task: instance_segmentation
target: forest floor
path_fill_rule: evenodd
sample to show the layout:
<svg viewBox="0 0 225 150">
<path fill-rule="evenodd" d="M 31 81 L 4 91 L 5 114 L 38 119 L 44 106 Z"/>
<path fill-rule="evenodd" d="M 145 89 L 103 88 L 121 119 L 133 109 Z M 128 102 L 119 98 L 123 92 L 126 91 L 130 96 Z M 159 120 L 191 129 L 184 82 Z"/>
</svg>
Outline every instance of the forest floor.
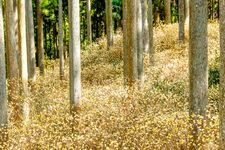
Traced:
<svg viewBox="0 0 225 150">
<path fill-rule="evenodd" d="M 134 90 L 128 98 L 127 90 L 124 89 L 123 80 L 122 41 L 121 31 L 115 34 L 114 47 L 110 50 L 106 50 L 106 38 L 100 39 L 91 46 L 82 50 L 82 103 L 77 125 L 71 130 L 71 117 L 69 114 L 69 89 L 68 62 L 65 68 L 65 80 L 59 81 L 59 61 L 47 61 L 45 77 L 38 77 L 33 92 L 30 96 L 31 110 L 30 124 L 25 127 L 19 129 L 11 125 L 9 126 L 9 149 L 79 149 L 142 149 L 188 149 L 188 130 L 190 126 L 188 119 L 188 39 L 185 40 L 185 44 L 178 43 L 178 24 L 156 27 L 154 34 L 154 45 L 156 53 L 154 66 L 150 66 L 148 62 L 148 56 L 146 53 L 145 62 L 145 80 L 142 91 Z M 219 40 L 219 28 L 217 23 L 211 23 L 209 26 L 209 61 L 209 105 L 207 113 L 208 118 L 205 129 L 202 135 L 204 140 L 203 149 L 217 149 L 218 141 L 218 74 Z"/>
</svg>

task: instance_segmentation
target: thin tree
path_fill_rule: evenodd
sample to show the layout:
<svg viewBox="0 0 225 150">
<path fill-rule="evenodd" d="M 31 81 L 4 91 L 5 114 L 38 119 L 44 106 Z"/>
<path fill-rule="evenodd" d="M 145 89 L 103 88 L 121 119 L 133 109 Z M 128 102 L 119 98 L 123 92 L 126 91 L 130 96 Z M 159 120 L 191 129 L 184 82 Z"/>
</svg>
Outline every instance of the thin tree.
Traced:
<svg viewBox="0 0 225 150">
<path fill-rule="evenodd" d="M 6 44 L 7 60 L 8 80 L 9 100 L 12 105 L 13 110 L 12 113 L 12 120 L 21 122 L 22 120 L 20 112 L 21 108 L 20 107 L 18 98 L 19 94 L 19 77 L 18 58 L 18 50 L 16 36 L 15 20 L 14 15 L 15 15 L 14 10 L 13 0 L 8 0 L 6 1 L 5 2 L 5 10 L 6 20 L 5 24 L 6 30 Z"/>
<path fill-rule="evenodd" d="M 112 10 L 112 0 L 105 0 L 106 12 L 106 23 L 107 39 L 107 49 L 108 49 L 113 46 L 113 25 Z"/>
<path fill-rule="evenodd" d="M 185 36 L 185 32 L 184 28 L 185 22 L 185 8 L 184 10 L 185 5 L 185 1 L 183 0 L 179 0 L 179 41 L 182 41 L 183 43 Z"/>
<path fill-rule="evenodd" d="M 153 40 L 153 13 L 152 0 L 148 0 L 148 23 L 149 39 L 149 57 L 150 63 L 151 65 L 154 61 L 154 55 Z"/>
<path fill-rule="evenodd" d="M 137 67 L 137 40 L 136 15 L 136 0 L 127 0 L 126 3 L 127 9 L 126 18 L 127 38 L 126 37 L 127 41 L 127 63 L 128 71 L 127 69 L 128 82 L 128 86 L 132 87 L 137 79 L 138 78 Z"/>
<path fill-rule="evenodd" d="M 127 42 L 127 0 L 123 0 L 123 60 L 124 64 L 123 67 L 124 81 L 124 85 L 127 85 L 128 83 L 128 57 Z"/>
<path fill-rule="evenodd" d="M 87 0 L 87 31 L 88 41 L 91 45 L 92 41 L 92 29 L 91 14 L 91 1 L 89 0 Z"/>
<path fill-rule="evenodd" d="M 41 8 L 41 4 L 42 0 L 36 0 L 37 4 L 37 35 L 38 39 L 37 44 L 38 60 L 38 64 L 40 71 L 40 75 L 43 76 L 44 76 L 44 43 L 43 28 L 43 18 Z"/>
<path fill-rule="evenodd" d="M 189 3 L 190 3 L 189 0 L 185 0 L 185 23 L 188 27 L 189 23 L 190 12 Z"/>
<path fill-rule="evenodd" d="M 147 11 L 148 13 L 147 6 L 147 0 L 141 0 L 142 17 L 143 18 L 142 20 L 143 36 L 144 39 L 143 40 L 144 44 L 143 42 L 144 46 L 144 52 L 149 52 L 149 40 L 148 25 L 148 20 Z"/>
<path fill-rule="evenodd" d="M 2 1 L 0 0 L 0 88 L 1 86 L 0 91 L 0 131 L 2 126 L 3 127 L 6 126 L 8 122 L 7 123 L 8 118 L 7 111 L 7 103 L 6 86 L 6 72 L 5 55 L 5 46 L 4 35 L 3 20 Z"/>
<path fill-rule="evenodd" d="M 190 119 L 192 126 L 191 135 L 192 133 L 193 140 L 191 143 L 191 149 L 198 149 L 201 140 L 200 136 L 202 132 L 203 122 L 199 123 L 205 116 L 206 110 L 206 106 L 208 102 L 208 46 L 207 23 L 207 0 L 192 0 L 190 4 L 190 19 L 189 34 L 190 38 L 189 49 L 189 102 L 189 111 Z"/>
<path fill-rule="evenodd" d="M 171 22 L 171 0 L 164 0 L 165 14 L 165 22 L 166 24 L 170 24 Z"/>
<path fill-rule="evenodd" d="M 80 48 L 81 50 L 80 43 L 80 16 L 79 1 L 77 0 L 69 0 L 69 22 L 70 42 L 69 50 L 70 68 L 69 70 L 70 74 L 70 96 L 71 110 L 72 114 L 78 111 L 81 100 L 81 67 Z"/>
<path fill-rule="evenodd" d="M 58 15 L 59 25 L 59 39 L 58 37 L 59 43 L 59 48 L 60 64 L 60 79 L 62 80 L 64 77 L 64 58 L 63 43 L 63 11 L 62 4 L 62 0 L 59 0 L 59 15 L 58 13 L 59 17 Z"/>
<path fill-rule="evenodd" d="M 27 56 L 27 52 L 26 33 L 26 17 L 25 10 L 26 12 L 25 0 L 19 0 L 18 3 L 18 19 L 19 39 L 19 52 L 20 64 L 19 68 L 20 72 L 21 88 L 21 95 L 23 102 L 23 118 L 25 123 L 27 123 L 29 120 L 29 115 L 30 109 L 29 111 L 28 93 L 28 73 Z"/>
<path fill-rule="evenodd" d="M 143 60 L 144 44 L 144 27 L 143 29 L 144 25 L 142 23 L 143 18 L 142 13 L 143 15 L 142 10 L 143 12 L 142 7 L 141 0 L 136 0 L 136 20 L 137 26 L 136 24 L 137 30 L 137 66 L 138 76 L 139 84 L 139 88 L 141 88 L 144 80 L 144 69 Z"/>
<path fill-rule="evenodd" d="M 219 106 L 220 130 L 219 135 L 220 133 L 220 140 L 219 145 L 221 150 L 224 149 L 225 149 L 225 108 L 225 94 L 224 96 L 225 90 L 225 0 L 221 0 L 219 1 L 220 5 L 220 21 L 219 19 L 220 25 L 220 59 L 221 63 L 220 68 L 220 101 Z"/>
<path fill-rule="evenodd" d="M 36 51 L 34 39 L 34 28 L 33 15 L 33 11 L 32 2 L 31 0 L 27 0 L 26 3 L 26 19 L 27 25 L 26 23 L 27 31 L 27 50 L 28 72 L 28 78 L 30 82 L 31 83 L 35 82 L 36 78 L 36 60 L 35 55 Z"/>
</svg>

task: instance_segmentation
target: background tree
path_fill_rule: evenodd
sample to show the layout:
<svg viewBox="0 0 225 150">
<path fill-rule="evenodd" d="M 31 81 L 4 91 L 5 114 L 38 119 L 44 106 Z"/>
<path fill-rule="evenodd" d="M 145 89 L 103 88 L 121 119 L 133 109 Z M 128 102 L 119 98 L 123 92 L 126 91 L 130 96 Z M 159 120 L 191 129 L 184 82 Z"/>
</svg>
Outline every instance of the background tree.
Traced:
<svg viewBox="0 0 225 150">
<path fill-rule="evenodd" d="M 142 15 L 143 13 L 142 12 L 143 10 L 141 4 L 142 6 L 141 0 L 137 0 L 136 3 L 136 22 L 137 26 L 136 24 L 137 30 L 136 29 L 137 33 L 137 65 L 138 77 L 139 83 L 140 81 L 139 87 L 141 87 L 144 80 L 144 69 L 143 60 L 144 44 L 144 28 L 143 28 L 144 26 L 142 21 L 144 20 L 143 16 Z"/>
<path fill-rule="evenodd" d="M 184 25 L 185 23 L 185 7 L 184 9 L 185 5 L 185 1 L 183 0 L 179 0 L 179 39 L 180 41 L 184 41 L 185 35 Z"/>
<path fill-rule="evenodd" d="M 189 8 L 190 10 L 189 5 L 189 0 L 185 0 L 185 24 L 188 25 L 189 23 L 190 11 Z"/>
<path fill-rule="evenodd" d="M 23 118 L 25 123 L 27 123 L 29 119 L 29 115 L 30 109 L 29 111 L 28 93 L 28 73 L 27 56 L 27 52 L 26 33 L 26 16 L 25 12 L 26 12 L 25 0 L 19 0 L 18 3 L 18 17 L 19 41 L 19 55 L 20 61 L 19 65 L 21 84 L 21 96 L 23 103 Z"/>
<path fill-rule="evenodd" d="M 153 61 L 154 55 L 153 40 L 153 13 L 152 0 L 148 0 L 148 23 L 149 39 L 149 52 L 150 64 L 152 64 L 154 60 Z"/>
<path fill-rule="evenodd" d="M 170 24 L 171 22 L 171 0 L 164 0 L 165 14 L 165 22 L 166 24 Z"/>
<path fill-rule="evenodd" d="M 5 56 L 5 47 L 4 34 L 3 17 L 2 5 L 2 1 L 0 1 L 0 78 L 1 76 L 0 81 L 0 114 L 0 129 L 1 131 L 1 127 L 7 125 L 8 118 L 7 111 L 7 103 L 6 86 L 6 73 Z"/>
<path fill-rule="evenodd" d="M 108 49 L 113 46 L 113 25 L 112 10 L 112 0 L 105 0 L 106 12 L 106 29 L 107 33 L 106 31 L 107 35 L 107 45 Z"/>
<path fill-rule="evenodd" d="M 127 26 L 126 28 L 127 24 L 127 0 L 123 0 L 123 63 L 124 63 L 123 67 L 124 81 L 125 85 L 129 84 L 128 83 L 128 57 L 127 42 Z"/>
<path fill-rule="evenodd" d="M 190 80 L 189 87 L 190 92 L 189 96 L 190 100 L 190 105 L 189 109 L 190 119 L 193 126 L 192 132 L 193 140 L 191 144 L 191 149 L 197 149 L 199 145 L 200 135 L 203 127 L 202 124 L 199 124 L 200 118 L 205 116 L 206 108 L 208 101 L 208 55 L 207 24 L 207 1 L 203 0 L 192 0 L 190 4 L 190 25 L 189 34 L 190 38 L 189 47 L 189 71 L 190 75 L 189 80 Z"/>
<path fill-rule="evenodd" d="M 70 77 L 70 93 L 71 111 L 72 113 L 76 112 L 78 110 L 81 100 L 81 69 L 80 46 L 80 16 L 79 1 L 77 0 L 70 0 L 69 3 L 69 17 L 70 23 L 69 21 L 70 33 Z"/>
<path fill-rule="evenodd" d="M 225 147 L 225 108 L 224 110 L 225 104 L 225 0 L 220 0 L 220 35 L 220 59 L 221 63 L 220 68 L 220 101 L 219 106 L 220 130 L 220 138 L 219 143 L 220 149 L 224 149 Z"/>
<path fill-rule="evenodd" d="M 35 72 L 36 66 L 36 60 L 35 55 L 36 51 L 34 37 L 34 30 L 33 13 L 33 9 L 32 2 L 33 1 L 30 0 L 26 1 L 26 22 L 27 32 L 27 48 L 28 70 L 28 77 L 29 81 L 34 82 L 36 79 L 36 70 Z"/>
<path fill-rule="evenodd" d="M 60 64 L 60 79 L 62 80 L 64 77 L 64 56 L 63 47 L 64 49 L 63 44 L 63 11 L 62 4 L 62 0 L 59 0 L 59 14 L 58 18 L 59 22 L 58 20 L 59 24 L 59 48 Z"/>
<path fill-rule="evenodd" d="M 42 0 L 36 0 L 37 4 L 36 3 L 37 11 L 37 44 L 38 60 L 38 64 L 40 71 L 40 75 L 43 76 L 44 76 L 44 42 L 43 27 L 43 18 L 42 14 L 41 5 Z"/>
<path fill-rule="evenodd" d="M 91 1 L 89 0 L 87 0 L 87 34 L 89 43 L 92 43 L 92 29 L 91 14 Z"/>
</svg>

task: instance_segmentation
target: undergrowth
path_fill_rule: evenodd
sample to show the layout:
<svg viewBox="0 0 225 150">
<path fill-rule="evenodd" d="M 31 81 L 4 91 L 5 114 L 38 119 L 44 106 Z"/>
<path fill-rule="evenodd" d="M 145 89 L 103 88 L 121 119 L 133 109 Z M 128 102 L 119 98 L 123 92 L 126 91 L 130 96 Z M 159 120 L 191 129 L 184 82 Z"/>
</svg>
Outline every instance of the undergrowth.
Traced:
<svg viewBox="0 0 225 150">
<path fill-rule="evenodd" d="M 189 131 L 190 126 L 188 116 L 188 38 L 184 44 L 180 44 L 177 37 L 178 33 L 178 24 L 173 25 L 162 26 L 155 29 L 154 36 L 156 54 L 154 66 L 148 66 L 148 56 L 146 53 L 145 62 L 145 80 L 142 91 L 134 90 L 128 92 L 123 85 L 122 38 L 122 33 L 120 32 L 115 35 L 115 46 L 111 49 L 107 51 L 105 38 L 99 40 L 91 46 L 86 47 L 82 52 L 82 101 L 81 110 L 75 126 L 69 112 L 69 85 L 68 62 L 66 63 L 65 72 L 65 80 L 59 81 L 59 74 L 58 61 L 48 61 L 46 69 L 46 77 L 38 77 L 29 99 L 31 106 L 30 122 L 26 127 L 18 128 L 9 123 L 9 149 L 114 149 L 125 149 L 129 150 L 136 149 L 147 150 L 154 149 L 188 149 Z M 217 70 L 214 64 L 218 56 L 218 30 L 218 24 L 214 23 L 209 25 L 209 60 L 211 69 L 210 76 L 210 83 L 212 83 L 209 89 L 209 104 L 207 114 L 208 118 L 205 130 L 202 135 L 204 142 L 201 149 L 218 149 L 218 75 L 215 70 Z"/>
</svg>

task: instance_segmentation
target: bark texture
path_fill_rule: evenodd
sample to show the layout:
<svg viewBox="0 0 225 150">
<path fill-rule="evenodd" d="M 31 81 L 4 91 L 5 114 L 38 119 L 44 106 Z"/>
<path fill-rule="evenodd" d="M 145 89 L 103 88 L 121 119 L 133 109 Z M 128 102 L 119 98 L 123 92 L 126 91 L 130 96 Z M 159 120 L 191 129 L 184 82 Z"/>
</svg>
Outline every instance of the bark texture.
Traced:
<svg viewBox="0 0 225 150">
<path fill-rule="evenodd" d="M 165 22 L 166 24 L 170 24 L 171 22 L 171 0 L 164 0 L 165 14 Z"/>
<path fill-rule="evenodd" d="M 29 120 L 29 111 L 30 113 L 28 98 L 28 73 L 27 56 L 27 52 L 26 33 L 26 17 L 25 12 L 26 8 L 25 4 L 25 0 L 19 0 L 18 7 L 18 13 L 19 19 L 18 24 L 19 34 L 19 52 L 20 64 L 19 68 L 20 72 L 21 88 L 21 96 L 23 103 L 23 118 L 25 123 L 27 123 Z"/>
<path fill-rule="evenodd" d="M 127 0 L 123 0 L 123 59 L 124 65 L 123 65 L 124 81 L 124 85 L 127 85 L 128 83 L 128 57 L 127 42 L 127 26 L 126 28 L 127 24 Z"/>
<path fill-rule="evenodd" d="M 107 47 L 108 49 L 113 46 L 113 25 L 112 10 L 112 0 L 105 0 L 106 10 L 106 23 L 107 39 Z"/>
<path fill-rule="evenodd" d="M 127 5 L 127 11 L 126 15 L 127 19 L 126 21 L 127 33 L 127 46 L 128 68 L 128 84 L 130 87 L 134 85 L 134 83 L 137 79 L 138 75 L 137 70 L 137 38 L 136 21 L 136 0 L 127 0 L 126 7 Z"/>
<path fill-rule="evenodd" d="M 142 23 L 143 18 L 142 13 L 143 15 L 142 11 L 141 0 L 136 0 L 136 16 L 137 14 L 136 18 L 137 36 L 137 66 L 138 76 L 139 84 L 139 88 L 143 86 L 142 85 L 144 80 L 144 69 L 143 60 L 144 44 L 144 27 L 143 29 L 144 25 Z"/>
<path fill-rule="evenodd" d="M 185 21 L 185 7 L 184 9 L 185 5 L 185 1 L 183 0 L 179 0 L 179 39 L 180 41 L 184 41 L 185 35 L 185 29 L 184 31 L 185 25 L 184 27 Z"/>
<path fill-rule="evenodd" d="M 37 44 L 38 60 L 38 64 L 40 71 L 40 75 L 43 76 L 44 76 L 44 43 L 43 28 L 43 18 L 41 10 L 41 5 L 40 7 L 42 0 L 36 0 L 37 2 L 37 35 L 38 39 Z"/>
<path fill-rule="evenodd" d="M 63 43 L 63 11 L 62 4 L 62 0 L 59 0 L 59 14 L 58 18 L 59 22 L 59 49 L 60 65 L 60 70 L 59 75 L 60 73 L 60 79 L 62 80 L 64 77 L 64 58 Z"/>
<path fill-rule="evenodd" d="M 221 63 L 220 70 L 220 98 L 219 109 L 220 127 L 220 133 L 219 131 L 220 136 L 219 145 L 221 150 L 224 149 L 225 149 L 225 0 L 221 0 L 219 1 L 220 3 L 220 59 Z"/>
<path fill-rule="evenodd" d="M 2 5 L 2 1 L 0 1 L 0 129 L 2 126 L 6 126 L 8 122 L 7 107 L 7 103 L 6 86 L 6 72 L 5 55 L 5 45 L 4 34 L 3 17 Z"/>
<path fill-rule="evenodd" d="M 151 65 L 154 61 L 154 54 L 153 39 L 153 13 L 152 0 L 148 0 L 148 22 L 149 38 L 149 57 L 150 63 Z"/>
<path fill-rule="evenodd" d="M 80 104 L 81 100 L 81 67 L 80 48 L 81 50 L 80 43 L 80 16 L 79 1 L 77 0 L 69 0 L 69 11 L 70 11 L 69 15 L 70 19 L 69 17 L 70 23 L 69 21 L 70 33 L 70 50 L 69 48 L 70 54 L 70 94 L 71 110 L 72 112 L 76 111 Z"/>
<path fill-rule="evenodd" d="M 27 50 L 28 72 L 28 78 L 30 82 L 35 82 L 36 78 L 36 71 L 35 73 L 36 65 L 36 60 L 35 55 L 36 51 L 34 39 L 34 28 L 33 17 L 33 13 L 32 0 L 27 0 L 26 3 L 26 14 L 27 36 Z"/>
<path fill-rule="evenodd" d="M 203 0 L 192 0 L 190 4 L 190 26 L 189 33 L 190 37 L 189 50 L 189 75 L 190 73 L 189 82 L 189 86 L 190 90 L 189 97 L 189 103 L 190 101 L 189 110 L 190 120 L 193 126 L 191 133 L 193 137 L 193 141 L 191 143 L 191 149 L 197 149 L 201 141 L 200 135 L 203 127 L 203 123 L 198 123 L 202 121 L 202 117 L 204 118 L 206 110 L 206 106 L 208 102 L 208 50 L 207 27 L 207 1 Z"/>
</svg>

